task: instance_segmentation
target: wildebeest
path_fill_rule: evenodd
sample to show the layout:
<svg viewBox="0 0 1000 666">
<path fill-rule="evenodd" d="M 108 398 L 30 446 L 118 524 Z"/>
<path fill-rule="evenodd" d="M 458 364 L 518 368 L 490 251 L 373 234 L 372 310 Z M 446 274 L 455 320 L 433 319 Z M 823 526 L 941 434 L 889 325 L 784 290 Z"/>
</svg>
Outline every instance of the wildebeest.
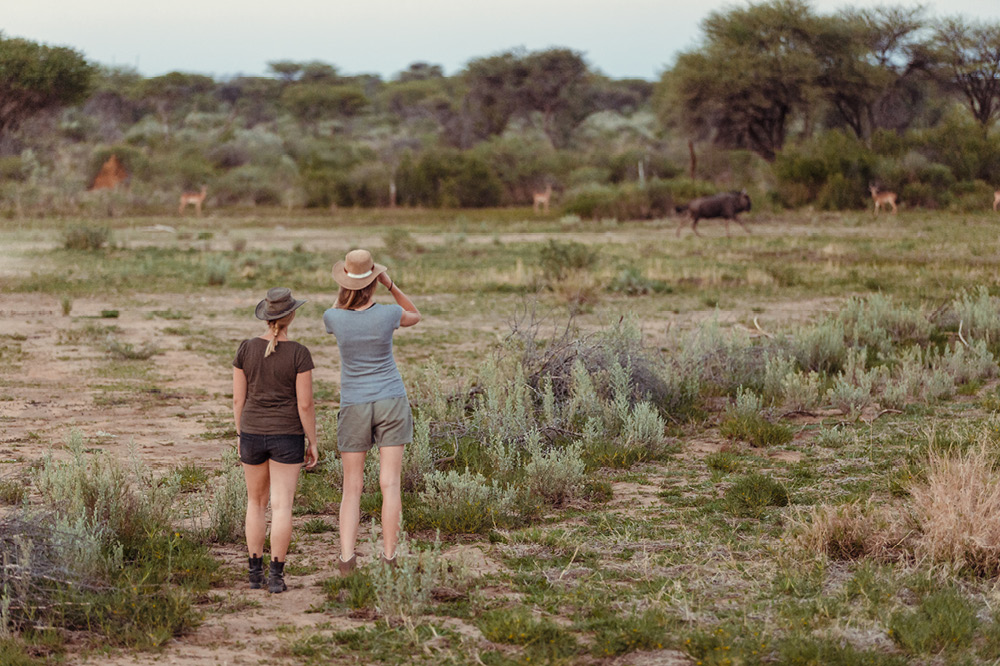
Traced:
<svg viewBox="0 0 1000 666">
<path fill-rule="evenodd" d="M 690 215 L 692 230 L 696 235 L 700 235 L 697 231 L 697 224 L 700 219 L 723 217 L 726 222 L 726 234 L 729 235 L 729 220 L 736 220 L 749 234 L 750 231 L 737 216 L 739 212 L 751 211 L 751 201 L 749 195 L 744 190 L 720 193 L 715 195 L 697 198 L 691 201 L 685 206 L 678 207 L 676 211 L 681 212 L 686 210 Z M 682 218 L 678 226 L 676 233 L 678 237 L 685 222 Z"/>
</svg>

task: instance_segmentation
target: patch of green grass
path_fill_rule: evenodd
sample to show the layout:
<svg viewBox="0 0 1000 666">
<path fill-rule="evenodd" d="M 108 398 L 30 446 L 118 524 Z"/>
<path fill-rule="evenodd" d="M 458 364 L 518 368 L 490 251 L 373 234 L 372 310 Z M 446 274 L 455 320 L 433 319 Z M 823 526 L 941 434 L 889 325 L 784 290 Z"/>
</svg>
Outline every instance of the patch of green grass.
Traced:
<svg viewBox="0 0 1000 666">
<path fill-rule="evenodd" d="M 321 518 L 316 518 L 306 521 L 302 526 L 302 531 L 309 534 L 317 534 L 332 531 L 334 531 L 336 528 L 325 520 Z"/>
<path fill-rule="evenodd" d="M 947 649 L 955 650 L 968 645 L 980 626 L 976 611 L 963 593 L 957 589 L 949 588 L 933 592 L 923 598 L 915 609 L 897 611 L 889 621 L 890 634 L 899 646 L 913 655 L 934 654 Z"/>
<path fill-rule="evenodd" d="M 670 635 L 678 629 L 678 623 L 660 611 L 650 610 L 643 613 L 630 615 L 617 615 L 607 609 L 602 609 L 597 616 L 589 618 L 581 627 L 595 633 L 590 652 L 597 657 L 611 657 L 639 650 L 648 650 L 652 651 L 665 649 L 670 641 Z"/>
<path fill-rule="evenodd" d="M 721 435 L 730 439 L 738 439 L 759 447 L 764 447 L 784 444 L 792 440 L 794 435 L 792 430 L 789 426 L 779 423 L 772 423 L 759 414 L 740 414 L 729 417 L 720 424 L 719 430 Z"/>
<path fill-rule="evenodd" d="M 497 609 L 485 612 L 475 623 L 489 641 L 522 646 L 527 655 L 548 660 L 564 658 L 577 653 L 580 649 L 578 642 L 571 633 L 547 619 L 535 619 L 528 610 L 522 607 L 507 609 Z"/>
<path fill-rule="evenodd" d="M 705 462 L 708 468 L 714 472 L 726 474 L 736 471 L 739 467 L 739 455 L 731 451 L 718 451 L 705 456 Z"/>
<path fill-rule="evenodd" d="M 345 606 L 353 609 L 370 608 L 374 607 L 375 601 L 375 591 L 373 583 L 368 573 L 362 569 L 355 569 L 350 575 L 343 577 L 336 577 L 325 580 L 321 585 L 328 602 L 335 607 L 341 607 Z"/>
<path fill-rule="evenodd" d="M 209 476 L 206 469 L 193 462 L 188 462 L 174 469 L 172 474 L 178 486 L 182 492 L 192 492 L 202 490 L 206 487 Z"/>
<path fill-rule="evenodd" d="M 911 662 L 901 655 L 888 654 L 874 650 L 859 649 L 844 641 L 820 638 L 807 634 L 799 634 L 783 638 L 778 646 L 779 662 L 789 666 L 904 666 Z"/>
<path fill-rule="evenodd" d="M 109 337 L 104 344 L 104 348 L 107 354 L 113 358 L 121 360 L 147 360 L 161 351 L 153 344 L 147 343 L 137 346 L 131 343 L 126 343 Z"/>
<path fill-rule="evenodd" d="M 757 473 L 752 473 L 738 479 L 726 491 L 724 497 L 727 508 L 735 515 L 744 516 L 760 517 L 770 507 L 781 507 L 789 505 L 789 494 L 784 485 L 768 476 Z"/>
</svg>

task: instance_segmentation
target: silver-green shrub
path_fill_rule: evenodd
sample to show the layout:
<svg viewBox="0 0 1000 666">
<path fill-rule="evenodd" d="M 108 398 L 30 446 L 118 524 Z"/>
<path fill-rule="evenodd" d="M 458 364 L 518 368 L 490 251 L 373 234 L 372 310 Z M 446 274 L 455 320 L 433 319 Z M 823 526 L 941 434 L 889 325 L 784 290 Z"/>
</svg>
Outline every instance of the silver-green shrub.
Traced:
<svg viewBox="0 0 1000 666">
<path fill-rule="evenodd" d="M 792 352 L 801 367 L 806 370 L 831 373 L 839 371 L 843 366 L 847 353 L 847 347 L 845 343 L 843 323 L 836 319 L 827 319 L 816 326 L 802 330 L 791 338 Z"/>
<path fill-rule="evenodd" d="M 74 524 L 85 523 L 107 545 L 123 544 L 130 546 L 142 542 L 149 532 L 170 524 L 172 504 L 177 493 L 176 485 L 156 479 L 132 450 L 127 466 L 116 458 L 103 454 L 89 455 L 85 453 L 83 435 L 78 431 L 72 431 L 67 442 L 70 460 L 58 461 L 49 456 L 44 457 L 40 468 L 35 472 L 35 486 L 45 503 L 52 508 L 63 521 Z"/>
<path fill-rule="evenodd" d="M 422 415 L 414 420 L 414 429 L 413 442 L 404 447 L 402 470 L 402 489 L 412 492 L 423 488 L 425 475 L 435 470 L 434 463 L 436 458 L 436 454 L 430 440 L 430 420 Z"/>
<path fill-rule="evenodd" d="M 211 540 L 223 543 L 238 543 L 244 538 L 247 503 L 247 489 L 243 469 L 238 463 L 238 454 L 234 447 L 223 455 L 224 471 L 222 478 L 208 504 L 208 530 L 207 535 Z"/>
<path fill-rule="evenodd" d="M 960 325 L 964 336 L 967 340 L 982 339 L 989 343 L 1000 340 L 1000 299 L 990 296 L 988 289 L 984 286 L 979 286 L 974 293 L 963 291 L 957 298 L 952 301 L 950 316 L 944 323 L 957 329 Z"/>
<path fill-rule="evenodd" d="M 789 372 L 781 379 L 781 384 L 784 408 L 793 411 L 808 411 L 817 407 L 820 400 L 821 375 L 813 371 L 807 372 Z"/>
<path fill-rule="evenodd" d="M 387 620 L 408 622 L 425 613 L 431 604 L 433 590 L 441 586 L 449 572 L 447 563 L 441 557 L 439 537 L 435 540 L 428 550 L 416 550 L 411 548 L 406 533 L 401 531 L 395 554 L 397 565 L 393 568 L 377 563 L 369 569 L 376 600 L 376 608 Z M 377 531 L 372 529 L 373 541 Z M 371 545 L 374 553 L 374 541 Z"/>
<path fill-rule="evenodd" d="M 582 458 L 583 445 L 577 441 L 562 448 L 553 446 L 545 449 L 537 436 L 529 440 L 528 451 L 529 459 L 525 467 L 528 489 L 533 496 L 543 497 L 551 505 L 559 506 L 579 495 L 585 479 L 585 464 Z"/>
</svg>

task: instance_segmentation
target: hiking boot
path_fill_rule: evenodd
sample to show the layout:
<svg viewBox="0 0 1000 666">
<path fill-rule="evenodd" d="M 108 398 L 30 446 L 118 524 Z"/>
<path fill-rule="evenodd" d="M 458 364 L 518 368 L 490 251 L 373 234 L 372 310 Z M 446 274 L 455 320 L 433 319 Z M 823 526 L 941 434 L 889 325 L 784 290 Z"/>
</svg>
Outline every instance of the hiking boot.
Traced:
<svg viewBox="0 0 1000 666">
<path fill-rule="evenodd" d="M 379 557 L 380 563 L 384 566 L 393 569 L 397 568 L 398 564 L 398 560 L 395 554 L 392 558 L 387 558 L 383 552 Z"/>
<path fill-rule="evenodd" d="M 271 559 L 270 564 L 268 582 L 268 589 L 270 593 L 280 593 L 287 590 L 287 586 L 284 581 L 284 568 L 285 562 L 279 562 Z"/>
<path fill-rule="evenodd" d="M 357 563 L 357 556 L 355 552 L 346 562 L 342 559 L 338 558 L 339 572 L 341 577 L 345 577 L 351 574 L 356 569 Z"/>
<path fill-rule="evenodd" d="M 261 589 L 264 583 L 263 562 L 263 558 L 254 555 L 248 559 L 249 565 L 249 579 L 250 589 Z"/>
</svg>

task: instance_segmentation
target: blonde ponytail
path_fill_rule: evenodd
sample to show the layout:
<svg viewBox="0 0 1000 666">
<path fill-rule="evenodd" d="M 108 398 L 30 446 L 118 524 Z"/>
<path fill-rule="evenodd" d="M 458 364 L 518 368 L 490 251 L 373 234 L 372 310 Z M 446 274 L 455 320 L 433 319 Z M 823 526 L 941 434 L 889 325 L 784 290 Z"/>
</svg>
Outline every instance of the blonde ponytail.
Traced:
<svg viewBox="0 0 1000 666">
<path fill-rule="evenodd" d="M 265 358 L 269 356 L 276 350 L 277 344 L 277 339 L 281 333 L 286 331 L 295 316 L 295 311 L 277 320 L 271 320 L 267 322 L 268 328 L 271 338 L 265 351 Z"/>
<path fill-rule="evenodd" d="M 285 327 L 281 325 L 280 320 L 272 320 L 267 322 L 268 328 L 271 335 L 272 336 L 265 351 L 265 358 L 271 355 L 276 350 L 277 344 L 277 339 L 281 331 Z"/>
</svg>

